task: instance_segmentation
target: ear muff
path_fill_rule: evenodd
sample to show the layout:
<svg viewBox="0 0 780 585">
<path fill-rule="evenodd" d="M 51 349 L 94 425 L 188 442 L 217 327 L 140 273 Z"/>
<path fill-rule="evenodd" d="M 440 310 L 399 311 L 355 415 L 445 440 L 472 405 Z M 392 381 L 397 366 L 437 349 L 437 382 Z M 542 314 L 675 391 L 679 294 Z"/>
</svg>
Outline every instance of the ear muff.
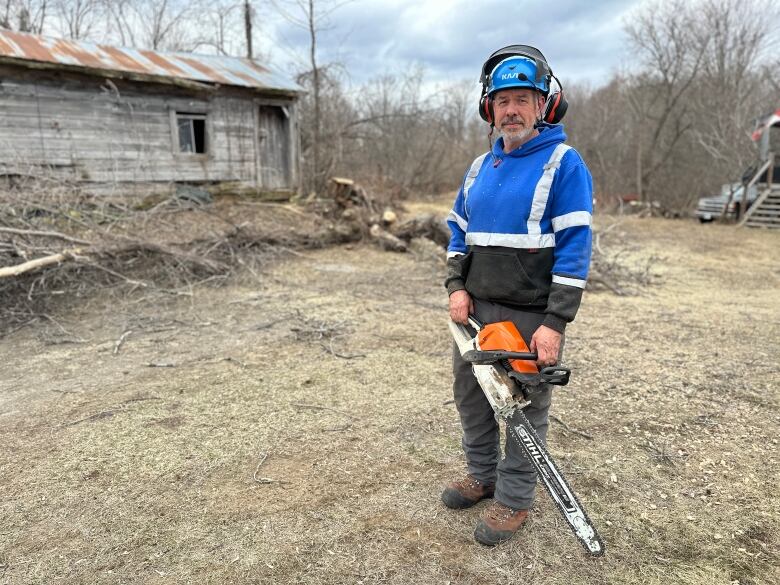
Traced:
<svg viewBox="0 0 780 585">
<path fill-rule="evenodd" d="M 483 94 L 480 100 L 479 111 L 480 117 L 486 122 L 492 125 L 494 121 L 493 106 L 493 102 L 492 98 L 487 95 L 483 93 Z"/>
<path fill-rule="evenodd" d="M 544 112 L 542 118 L 543 121 L 550 124 L 557 124 L 564 116 L 568 108 L 568 103 L 562 90 L 556 92 L 550 93 L 547 99 Z"/>
</svg>

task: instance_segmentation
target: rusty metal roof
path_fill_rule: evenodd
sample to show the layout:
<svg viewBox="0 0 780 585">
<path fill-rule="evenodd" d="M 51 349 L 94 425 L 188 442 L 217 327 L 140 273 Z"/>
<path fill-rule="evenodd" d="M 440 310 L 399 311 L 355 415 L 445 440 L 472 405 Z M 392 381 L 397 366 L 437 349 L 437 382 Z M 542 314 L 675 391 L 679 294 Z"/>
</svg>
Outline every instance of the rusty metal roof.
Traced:
<svg viewBox="0 0 780 585">
<path fill-rule="evenodd" d="M 121 73 L 125 72 L 143 76 L 177 79 L 213 84 L 247 87 L 255 89 L 267 89 L 292 93 L 302 92 L 302 88 L 286 77 L 266 66 L 245 58 L 181 53 L 165 53 L 143 49 L 123 48 L 97 44 L 81 40 L 70 40 L 46 37 L 4 30 L 0 30 L 0 57 L 58 65 L 103 70 Z"/>
</svg>

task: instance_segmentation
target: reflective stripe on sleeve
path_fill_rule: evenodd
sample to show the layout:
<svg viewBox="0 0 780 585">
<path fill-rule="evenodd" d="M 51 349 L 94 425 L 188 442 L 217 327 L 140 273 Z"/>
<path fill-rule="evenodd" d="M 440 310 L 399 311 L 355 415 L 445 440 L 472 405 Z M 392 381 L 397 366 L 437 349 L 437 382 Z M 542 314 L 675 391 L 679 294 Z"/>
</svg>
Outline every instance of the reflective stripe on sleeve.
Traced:
<svg viewBox="0 0 780 585">
<path fill-rule="evenodd" d="M 574 287 L 584 289 L 586 285 L 586 280 L 556 275 L 552 275 L 552 282 L 565 285 Z"/>
<path fill-rule="evenodd" d="M 448 251 L 446 256 L 448 259 L 451 258 L 463 255 L 465 254 L 463 252 L 453 251 Z"/>
<path fill-rule="evenodd" d="M 592 222 L 592 218 L 591 213 L 584 211 L 576 211 L 552 218 L 551 221 L 554 233 L 570 227 L 579 226 L 590 226 Z"/>
<path fill-rule="evenodd" d="M 549 194 L 556 170 L 559 168 L 562 158 L 571 147 L 563 143 L 556 146 L 544 168 L 542 175 L 537 183 L 535 188 L 527 225 L 527 230 L 529 234 L 541 234 L 540 223 L 547 205 Z"/>
<path fill-rule="evenodd" d="M 453 210 L 452 209 L 446 219 L 448 221 L 454 221 L 464 232 L 467 231 L 468 222 Z"/>
<path fill-rule="evenodd" d="M 500 246 L 525 249 L 532 248 L 544 248 L 555 247 L 555 234 L 515 234 L 480 232 L 471 232 L 466 234 L 465 240 L 467 245 L 490 246 Z"/>
</svg>

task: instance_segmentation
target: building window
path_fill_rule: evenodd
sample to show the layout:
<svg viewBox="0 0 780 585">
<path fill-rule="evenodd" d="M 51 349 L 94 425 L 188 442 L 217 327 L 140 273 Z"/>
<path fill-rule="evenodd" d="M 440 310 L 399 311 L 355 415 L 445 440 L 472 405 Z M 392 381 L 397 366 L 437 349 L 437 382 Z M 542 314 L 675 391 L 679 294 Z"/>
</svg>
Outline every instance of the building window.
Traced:
<svg viewBox="0 0 780 585">
<path fill-rule="evenodd" d="M 183 153 L 206 154 L 206 114 L 200 114 L 177 112 L 176 117 L 179 141 L 179 151 Z"/>
</svg>

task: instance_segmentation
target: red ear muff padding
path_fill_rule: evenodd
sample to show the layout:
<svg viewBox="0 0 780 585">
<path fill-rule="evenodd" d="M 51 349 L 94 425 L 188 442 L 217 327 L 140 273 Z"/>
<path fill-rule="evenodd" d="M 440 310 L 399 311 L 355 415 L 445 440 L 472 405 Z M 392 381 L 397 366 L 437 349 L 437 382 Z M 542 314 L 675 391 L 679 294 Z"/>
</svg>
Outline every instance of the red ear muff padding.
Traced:
<svg viewBox="0 0 780 585">
<path fill-rule="evenodd" d="M 564 116 L 568 108 L 568 103 L 564 96 L 562 91 L 553 93 L 549 96 L 543 117 L 544 121 L 551 124 L 557 124 Z"/>
<path fill-rule="evenodd" d="M 483 95 L 480 100 L 479 109 L 479 113 L 481 118 L 485 121 L 491 124 L 493 123 L 493 107 L 492 100 L 488 95 Z"/>
<path fill-rule="evenodd" d="M 544 114 L 543 119 L 545 122 L 552 123 L 551 120 L 554 118 L 556 110 L 559 105 L 561 98 L 560 92 L 556 92 L 550 96 Z"/>
</svg>

